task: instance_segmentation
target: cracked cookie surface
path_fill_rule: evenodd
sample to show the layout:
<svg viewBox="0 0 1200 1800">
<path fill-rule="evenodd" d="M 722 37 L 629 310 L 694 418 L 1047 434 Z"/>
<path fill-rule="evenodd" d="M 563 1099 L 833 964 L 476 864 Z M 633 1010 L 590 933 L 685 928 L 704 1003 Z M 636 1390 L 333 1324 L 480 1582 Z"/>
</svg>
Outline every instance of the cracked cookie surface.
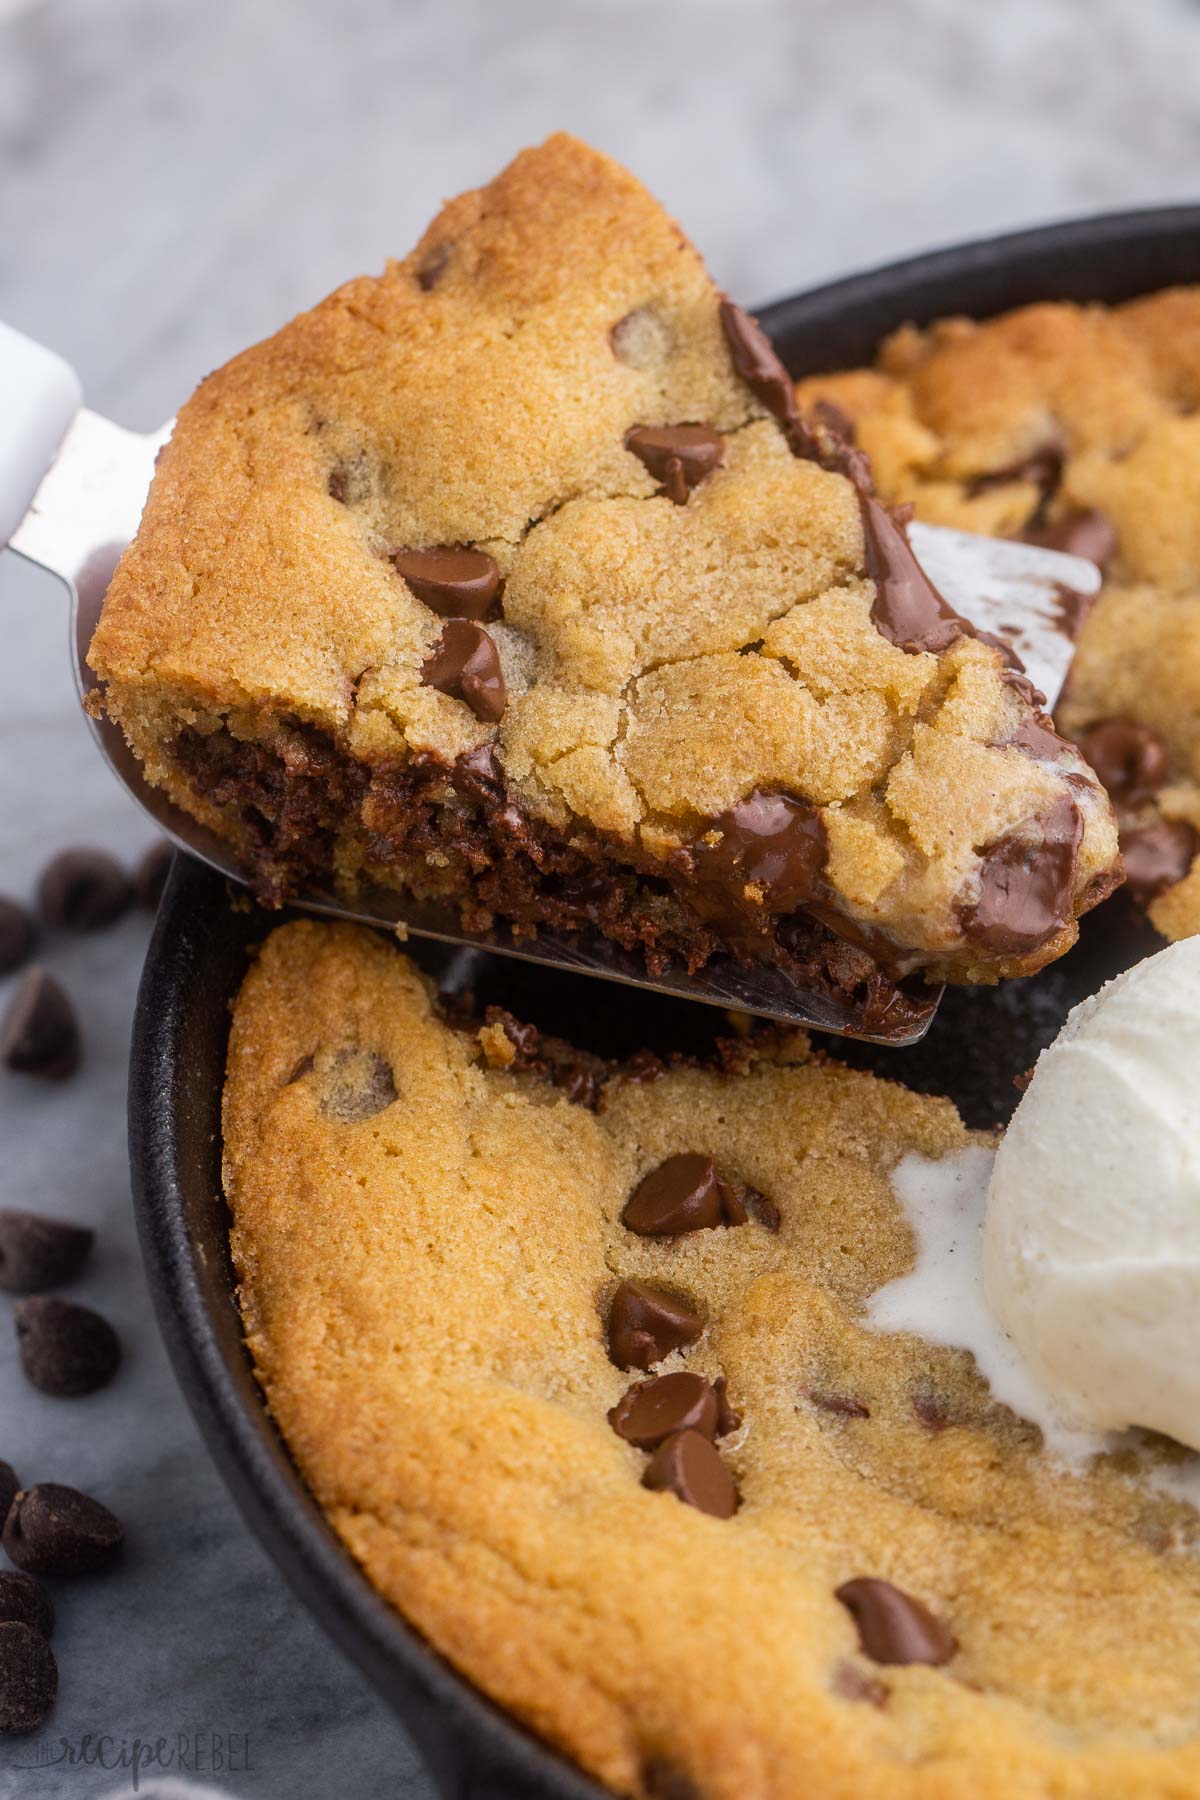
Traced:
<svg viewBox="0 0 1200 1800">
<path fill-rule="evenodd" d="M 1118 811 L 1131 891 L 1163 934 L 1174 939 L 1200 931 L 1200 484 L 1200 287 L 1166 290 L 1114 307 L 1040 303 L 982 323 L 951 317 L 923 330 L 905 326 L 882 347 L 876 367 L 801 382 L 800 404 L 834 403 L 848 418 L 885 494 L 932 523 L 1049 543 L 1100 561 L 1106 578 L 1098 600 L 1082 619 L 1074 665 L 1055 718 L 1101 775 Z"/>
<path fill-rule="evenodd" d="M 867 967 L 986 981 L 1039 967 L 1073 942 L 1076 916 L 1115 881 L 1115 831 L 1102 791 L 1073 749 L 1021 736 L 1034 711 L 991 646 L 954 632 L 938 653 L 890 642 L 879 622 L 856 485 L 787 430 L 788 380 L 747 321 L 718 294 L 688 241 L 626 172 L 561 136 L 521 156 L 489 187 L 451 201 L 409 259 L 349 285 L 208 380 L 181 414 L 138 532 L 111 586 L 89 659 L 151 779 L 242 850 L 271 898 L 307 880 L 380 880 L 464 903 L 475 922 L 596 926 L 655 957 L 679 953 L 695 968 L 717 948 L 803 961 L 831 942 L 857 982 Z M 1050 913 L 990 941 L 970 929 L 994 852 L 1016 844 L 1028 879 L 1060 802 L 1072 807 L 1071 848 Z M 782 794 L 808 811 L 823 844 L 806 886 L 776 895 L 759 850 L 737 849 L 738 809 Z M 704 855 L 724 838 L 730 869 L 716 904 Z M 624 885 L 597 902 L 592 877 L 616 869 Z M 465 790 L 481 771 L 491 783 L 486 804 Z M 455 775 L 435 791 L 431 765 Z"/>
<path fill-rule="evenodd" d="M 1034 1429 L 994 1402 L 966 1354 L 864 1327 L 867 1297 L 911 1266 L 914 1244 L 888 1177 L 902 1156 L 946 1157 L 973 1143 L 950 1104 L 837 1066 L 791 1039 L 766 1058 L 747 1045 L 736 1070 L 616 1071 L 575 1104 L 528 1032 L 499 1017 L 481 1029 L 448 1027 L 412 965 L 381 936 L 302 921 L 270 936 L 235 1004 L 224 1108 L 225 1179 L 247 1341 L 273 1414 L 316 1498 L 371 1579 L 470 1680 L 614 1789 L 651 1800 L 682 1793 L 715 1800 L 1180 1800 L 1200 1790 L 1200 1591 L 1196 1514 L 1104 1459 L 1077 1475 L 1047 1461 Z"/>
</svg>

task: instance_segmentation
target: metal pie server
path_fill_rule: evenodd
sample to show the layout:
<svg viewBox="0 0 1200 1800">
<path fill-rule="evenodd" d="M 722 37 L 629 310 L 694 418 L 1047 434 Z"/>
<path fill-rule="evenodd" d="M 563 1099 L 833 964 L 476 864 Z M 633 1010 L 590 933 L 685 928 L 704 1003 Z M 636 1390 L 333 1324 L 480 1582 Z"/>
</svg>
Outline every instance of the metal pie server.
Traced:
<svg viewBox="0 0 1200 1800">
<path fill-rule="evenodd" d="M 170 436 L 172 422 L 150 435 L 128 431 L 83 407 L 79 378 L 61 358 L 0 323 L 0 542 L 59 577 L 70 591 L 72 660 L 81 697 L 97 684 L 85 657 L 116 562 L 138 527 L 158 452 Z M 694 976 L 682 969 L 650 979 L 640 959 L 595 934 L 566 937 L 542 930 L 535 939 L 517 939 L 502 924 L 485 934 L 464 930 L 455 909 L 377 887 L 348 900 L 329 892 L 309 889 L 295 899 L 306 910 L 496 952 L 817 1030 L 900 1045 L 921 1039 L 936 1009 L 940 989 L 923 990 L 909 1025 L 883 1033 L 868 1031 L 852 1003 L 812 988 L 778 967 L 721 958 Z M 1089 596 L 1100 587 L 1099 570 L 1076 556 L 914 523 L 909 534 L 914 550 L 937 587 L 964 617 L 1012 642 L 1032 682 L 1053 706 L 1065 679 L 1073 648 L 1062 622 L 1062 589 Z M 102 715 L 90 720 L 101 751 L 129 792 L 173 842 L 239 883 L 248 879 L 228 847 L 146 782 L 120 730 Z"/>
</svg>

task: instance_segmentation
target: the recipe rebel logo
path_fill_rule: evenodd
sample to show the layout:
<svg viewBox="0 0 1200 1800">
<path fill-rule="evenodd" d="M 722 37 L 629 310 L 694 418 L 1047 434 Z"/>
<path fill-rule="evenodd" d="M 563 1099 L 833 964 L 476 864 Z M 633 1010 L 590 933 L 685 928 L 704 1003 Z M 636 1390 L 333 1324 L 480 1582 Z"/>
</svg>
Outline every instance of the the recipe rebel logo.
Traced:
<svg viewBox="0 0 1200 1800">
<path fill-rule="evenodd" d="M 73 1738 L 64 1736 L 48 1737 L 26 1747 L 23 1760 L 13 1762 L 14 1769 L 43 1770 L 57 1766 L 67 1768 L 95 1768 L 126 1775 L 131 1793 L 141 1793 L 147 1777 L 152 1779 L 161 1775 L 233 1777 L 256 1770 L 249 1734 L 211 1729 L 197 1729 L 143 1738 L 135 1735 L 119 1737 L 109 1733 L 89 1733 Z M 191 1788 L 185 1781 L 171 1782 L 170 1793 L 178 1795 L 209 1793 L 210 1789 Z"/>
</svg>

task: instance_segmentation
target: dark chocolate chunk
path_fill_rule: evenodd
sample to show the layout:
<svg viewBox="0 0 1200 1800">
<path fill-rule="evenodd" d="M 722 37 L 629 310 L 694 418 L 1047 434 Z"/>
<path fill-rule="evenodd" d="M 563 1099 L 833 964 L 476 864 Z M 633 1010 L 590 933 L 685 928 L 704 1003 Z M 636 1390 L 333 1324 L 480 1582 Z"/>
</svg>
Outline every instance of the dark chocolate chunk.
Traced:
<svg viewBox="0 0 1200 1800">
<path fill-rule="evenodd" d="M 736 373 L 781 425 L 789 427 L 798 412 L 792 380 L 769 340 L 756 321 L 740 307 L 727 299 L 720 301 L 720 319 Z"/>
<path fill-rule="evenodd" d="M 9 1463 L 0 1460 L 0 1527 L 19 1488 L 19 1483 L 14 1470 Z"/>
<path fill-rule="evenodd" d="M 832 1391 L 807 1387 L 802 1390 L 809 1401 L 817 1409 L 847 1418 L 866 1419 L 871 1416 L 869 1407 L 863 1402 L 851 1396 Z"/>
<path fill-rule="evenodd" d="M 922 1664 L 939 1667 L 951 1659 L 959 1646 L 951 1633 L 921 1602 L 885 1580 L 863 1576 L 840 1585 L 835 1597 L 850 1611 L 857 1625 L 862 1652 L 877 1663 L 899 1665 Z"/>
<path fill-rule="evenodd" d="M 500 577 L 498 566 L 490 556 L 480 551 L 453 547 L 439 547 L 421 550 L 402 548 L 392 552 L 392 560 L 398 572 L 416 597 L 442 617 L 483 621 L 489 614 L 499 593 Z"/>
<path fill-rule="evenodd" d="M 696 1342 L 703 1330 L 703 1318 L 693 1308 L 670 1293 L 638 1280 L 628 1279 L 621 1282 L 613 1295 L 608 1322 L 609 1353 L 614 1364 L 621 1369 L 637 1368 L 648 1370 L 671 1352 Z"/>
<path fill-rule="evenodd" d="M 129 909 L 134 899 L 133 884 L 120 864 L 107 852 L 98 848 L 85 847 L 61 852 L 47 865 L 40 878 L 38 890 L 39 905 L 44 917 L 54 926 L 80 932 L 96 930 L 112 923 Z"/>
<path fill-rule="evenodd" d="M 1146 727 L 1129 720 L 1109 719 L 1088 730 L 1078 739 L 1078 748 L 1116 804 L 1135 808 L 1150 799 L 1167 781 L 1169 772 L 1167 753 L 1161 741 Z"/>
<path fill-rule="evenodd" d="M 1054 729 L 1049 716 L 1039 712 L 1033 717 L 1022 721 L 1004 742 L 1004 746 L 1018 749 L 1038 760 L 1056 760 L 1071 747 Z"/>
<path fill-rule="evenodd" d="M 174 845 L 168 839 L 160 839 L 149 847 L 141 858 L 135 870 L 134 885 L 138 903 L 149 911 L 156 911 L 166 884 L 175 853 Z"/>
<path fill-rule="evenodd" d="M 720 1409 L 714 1388 L 700 1375 L 683 1370 L 639 1382 L 630 1387 L 606 1417 L 616 1433 L 639 1448 L 651 1451 L 675 1432 L 694 1429 L 711 1440 L 717 1433 Z"/>
<path fill-rule="evenodd" d="M 643 1476 L 643 1485 L 652 1490 L 670 1492 L 687 1504 L 714 1517 L 729 1518 L 736 1512 L 738 1504 L 737 1488 L 732 1475 L 709 1439 L 694 1430 L 682 1430 L 669 1437 L 656 1449 Z"/>
<path fill-rule="evenodd" d="M 770 913 L 790 913 L 814 897 L 825 862 L 827 843 L 823 824 L 816 808 L 786 795 L 755 790 L 742 802 L 713 818 L 708 830 L 694 845 L 696 880 L 701 889 L 717 890 L 723 905 L 727 897 L 735 908 L 748 884 L 760 889 L 763 908 Z M 717 833 L 720 841 L 706 841 Z"/>
<path fill-rule="evenodd" d="M 10 973 L 27 960 L 32 951 L 36 938 L 36 930 L 33 918 L 28 909 L 13 899 L 0 895 L 0 975 Z"/>
<path fill-rule="evenodd" d="M 1021 541 L 1039 547 L 1079 556 L 1095 564 L 1104 572 L 1116 549 L 1116 535 L 1109 517 L 1100 509 L 1072 509 L 1050 524 L 1028 528 L 1020 534 Z"/>
<path fill-rule="evenodd" d="M 103 1570 L 115 1560 L 123 1542 L 123 1529 L 119 1520 L 107 1508 L 89 1496 L 65 1485 L 43 1483 L 17 1493 L 4 1525 L 2 1537 L 4 1551 L 16 1566 L 32 1574 L 73 1575 Z"/>
<path fill-rule="evenodd" d="M 973 628 L 957 614 L 932 583 L 913 552 L 904 529 L 878 500 L 866 493 L 858 493 L 863 526 L 866 570 L 877 591 L 871 610 L 872 621 L 887 640 L 907 653 L 940 653 L 964 635 L 974 635 Z"/>
<path fill-rule="evenodd" d="M 0 1570 L 0 1623 L 19 1622 L 27 1625 L 48 1640 L 52 1635 L 55 1615 L 51 1597 L 43 1585 L 30 1574 L 14 1570 Z"/>
<path fill-rule="evenodd" d="M 76 1397 L 92 1392 L 110 1382 L 120 1362 L 120 1343 L 110 1323 L 92 1309 L 51 1296 L 34 1295 L 18 1301 L 13 1312 L 22 1368 L 30 1382 L 44 1392 L 59 1397 Z"/>
<path fill-rule="evenodd" d="M 630 1230 L 645 1236 L 669 1236 L 726 1224 L 739 1225 L 746 1222 L 747 1214 L 734 1188 L 719 1176 L 712 1158 L 698 1153 L 683 1153 L 669 1158 L 643 1178 L 621 1213 L 622 1223 Z"/>
<path fill-rule="evenodd" d="M 94 1240 L 94 1232 L 89 1228 L 18 1209 L 0 1208 L 0 1288 L 19 1293 L 32 1293 L 58 1286 L 74 1278 L 85 1260 Z"/>
<path fill-rule="evenodd" d="M 1054 803 L 1037 835 L 1007 834 L 981 853 L 979 899 L 963 913 L 965 930 L 979 946 L 998 955 L 1023 954 L 1036 949 L 1063 928 L 1072 917 L 1076 863 L 1083 821 L 1076 803 L 1067 795 Z"/>
<path fill-rule="evenodd" d="M 76 1070 L 80 1055 L 80 1036 L 74 1007 L 63 988 L 42 966 L 34 965 L 23 975 L 0 1022 L 0 1059 L 9 1069 L 49 1079 L 64 1079 Z"/>
<path fill-rule="evenodd" d="M 663 492 L 676 504 L 685 504 L 691 491 L 724 461 L 724 441 L 720 434 L 703 424 L 684 424 L 670 427 L 635 427 L 626 433 L 625 445 L 644 465 L 652 477 L 663 484 Z"/>
<path fill-rule="evenodd" d="M 1188 822 L 1162 820 L 1121 835 L 1121 847 L 1125 868 L 1125 886 L 1132 897 L 1138 904 L 1146 904 L 1186 875 L 1200 847 L 1200 835 Z"/>
<path fill-rule="evenodd" d="M 321 1113 L 341 1123 L 359 1123 L 384 1111 L 396 1101 L 398 1096 L 392 1065 L 378 1052 L 349 1047 L 337 1053 L 331 1061 L 321 1102 Z"/>
<path fill-rule="evenodd" d="M 22 1621 L 0 1622 L 0 1732 L 29 1732 L 41 1725 L 52 1710 L 58 1691 L 58 1670 L 54 1655 L 44 1635 Z"/>
<path fill-rule="evenodd" d="M 495 644 L 487 632 L 478 625 L 462 618 L 449 618 L 438 645 L 422 668 L 422 682 L 463 701 L 481 721 L 495 723 L 502 716 L 506 703 L 506 688 Z"/>
</svg>

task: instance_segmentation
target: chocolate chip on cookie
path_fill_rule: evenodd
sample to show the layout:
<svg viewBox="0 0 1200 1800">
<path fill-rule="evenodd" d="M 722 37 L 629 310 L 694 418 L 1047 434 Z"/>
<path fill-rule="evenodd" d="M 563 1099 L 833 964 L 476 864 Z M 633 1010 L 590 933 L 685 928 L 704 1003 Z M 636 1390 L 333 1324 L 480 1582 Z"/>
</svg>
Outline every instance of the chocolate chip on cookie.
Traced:
<svg viewBox="0 0 1200 1800">
<path fill-rule="evenodd" d="M 120 1342 L 108 1321 L 92 1309 L 50 1296 L 33 1295 L 18 1301 L 13 1312 L 22 1368 L 29 1381 L 43 1392 L 58 1397 L 78 1397 L 97 1390 L 111 1380 L 120 1362 Z"/>
<path fill-rule="evenodd" d="M 628 1279 L 621 1282 L 613 1295 L 608 1322 L 608 1340 L 611 1359 L 621 1369 L 637 1368 L 647 1370 L 671 1352 L 696 1342 L 703 1332 L 703 1319 L 698 1312 L 672 1294 L 639 1280 Z"/>
<path fill-rule="evenodd" d="M 332 1059 L 325 1077 L 321 1113 L 342 1123 L 359 1123 L 384 1111 L 396 1101 L 398 1095 L 392 1066 L 379 1052 L 349 1048 L 338 1052 Z M 290 1079 L 301 1079 L 313 1065 L 310 1059 L 303 1059 Z"/>
<path fill-rule="evenodd" d="M 664 427 L 633 427 L 625 434 L 625 445 L 643 464 L 652 477 L 662 483 L 662 492 L 677 505 L 686 505 L 690 492 L 724 461 L 724 440 L 718 432 L 703 424 L 684 424 Z"/>
<path fill-rule="evenodd" d="M 33 1293 L 61 1285 L 74 1278 L 85 1261 L 94 1241 L 94 1234 L 90 1228 L 19 1209 L 0 1208 L 0 1289 L 18 1293 Z"/>
<path fill-rule="evenodd" d="M 63 1079 L 75 1072 L 80 1058 L 80 1035 L 74 1007 L 63 988 L 43 967 L 36 965 L 25 972 L 11 998 L 0 1025 L 0 1060 L 11 1070 L 48 1079 Z"/>
<path fill-rule="evenodd" d="M 733 807 L 715 816 L 693 846 L 696 883 L 693 897 L 702 911 L 732 916 L 750 897 L 768 914 L 791 913 L 814 898 L 827 856 L 827 839 L 822 819 L 814 807 L 789 795 L 756 789 Z"/>
<path fill-rule="evenodd" d="M 714 1388 L 700 1375 L 687 1371 L 680 1371 L 638 1382 L 630 1387 L 607 1416 L 616 1433 L 638 1448 L 652 1450 L 674 1433 L 685 1430 L 697 1431 L 711 1440 L 715 1437 L 720 1419 L 720 1408 Z"/>
<path fill-rule="evenodd" d="M 17 1567 L 32 1574 L 71 1575 L 100 1571 L 113 1563 L 123 1543 L 124 1533 L 120 1521 L 105 1506 L 84 1493 L 61 1484 L 43 1483 L 17 1493 L 4 1524 L 2 1538 L 4 1551 Z"/>
<path fill-rule="evenodd" d="M 667 1438 L 656 1450 L 643 1476 L 643 1485 L 653 1490 L 670 1492 L 690 1506 L 717 1518 L 731 1518 L 738 1507 L 737 1487 L 732 1475 L 709 1439 L 694 1429 L 684 1429 Z"/>
<path fill-rule="evenodd" d="M 1167 752 L 1162 743 L 1149 728 L 1127 719 L 1109 719 L 1082 734 L 1078 741 L 1079 750 L 1100 779 L 1112 799 L 1120 806 L 1136 807 L 1149 800 L 1167 781 L 1169 772 Z"/>
<path fill-rule="evenodd" d="M 856 1623 L 863 1653 L 879 1664 L 925 1664 L 938 1667 L 953 1658 L 958 1646 L 951 1632 L 919 1600 L 881 1578 L 859 1577 L 838 1586 L 835 1596 L 850 1612 Z"/>
<path fill-rule="evenodd" d="M 963 921 L 972 938 L 987 949 L 1001 953 L 1022 952 L 1044 943 L 1065 927 L 1071 918 L 1076 860 L 1084 825 L 1078 808 L 1068 795 L 1054 802 L 1036 835 L 1008 834 L 986 848 L 980 859 L 978 899 L 963 912 Z"/>
<path fill-rule="evenodd" d="M 671 1236 L 726 1224 L 738 1225 L 746 1223 L 747 1212 L 735 1188 L 720 1176 L 711 1157 L 696 1153 L 683 1153 L 669 1158 L 644 1177 L 622 1211 L 621 1222 L 630 1230 L 642 1236 Z"/>
<path fill-rule="evenodd" d="M 43 916 L 54 926 L 76 932 L 89 932 L 111 924 L 129 909 L 134 900 L 133 884 L 123 868 L 107 851 L 92 846 L 62 851 L 46 866 L 39 880 L 38 899 Z"/>
<path fill-rule="evenodd" d="M 419 550 L 403 548 L 391 552 L 393 564 L 415 596 L 437 614 L 444 617 L 481 621 L 488 617 L 499 592 L 500 572 L 494 559 L 481 551 L 450 546 Z"/>
<path fill-rule="evenodd" d="M 1121 834 L 1121 849 L 1124 860 L 1126 889 L 1135 901 L 1143 905 L 1186 876 L 1200 847 L 1200 835 L 1187 821 L 1162 819 L 1153 824 Z"/>
<path fill-rule="evenodd" d="M 859 493 L 867 573 L 876 588 L 870 619 L 886 640 L 909 654 L 943 652 L 964 635 L 973 635 L 973 629 L 951 607 L 931 581 L 913 551 L 904 530 L 892 513 L 870 494 Z"/>
<path fill-rule="evenodd" d="M 495 644 L 490 636 L 481 626 L 462 618 L 449 618 L 437 646 L 422 666 L 421 676 L 423 683 L 464 702 L 481 722 L 495 723 L 503 716 L 506 704 L 506 687 Z"/>
<path fill-rule="evenodd" d="M 52 1600 L 47 1590 L 35 1577 L 22 1571 L 0 1569 L 0 1622 L 21 1622 L 48 1640 L 52 1634 L 55 1616 Z"/>
<path fill-rule="evenodd" d="M 739 306 L 724 298 L 719 307 L 720 319 L 735 371 L 779 423 L 788 427 L 796 415 L 797 407 L 792 381 L 768 338 L 756 321 Z"/>
<path fill-rule="evenodd" d="M 28 909 L 15 900 L 5 896 L 0 896 L 0 975 L 10 973 L 26 961 L 32 950 L 37 935 L 33 918 Z"/>
<path fill-rule="evenodd" d="M 45 1637 L 26 1623 L 19 1621 L 0 1622 L 0 1732 L 27 1732 L 36 1729 L 51 1712 L 57 1695 L 58 1675 L 56 1660 Z"/>
</svg>

